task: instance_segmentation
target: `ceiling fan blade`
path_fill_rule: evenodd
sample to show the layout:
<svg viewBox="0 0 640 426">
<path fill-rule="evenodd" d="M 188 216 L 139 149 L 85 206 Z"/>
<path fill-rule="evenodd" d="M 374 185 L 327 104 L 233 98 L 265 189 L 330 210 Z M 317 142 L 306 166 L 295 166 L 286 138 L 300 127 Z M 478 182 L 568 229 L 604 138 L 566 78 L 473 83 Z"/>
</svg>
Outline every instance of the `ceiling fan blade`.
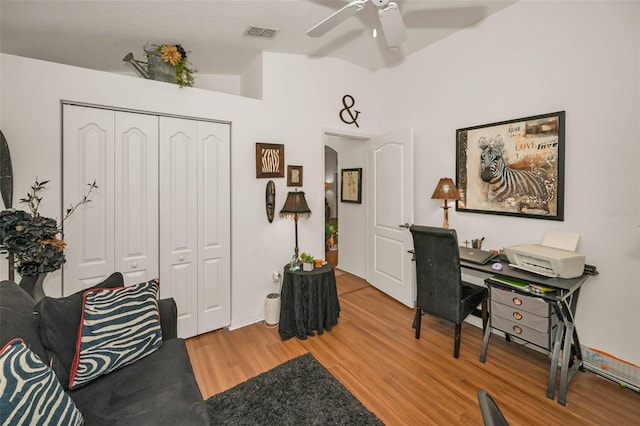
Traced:
<svg viewBox="0 0 640 426">
<path fill-rule="evenodd" d="M 378 10 L 378 14 L 387 44 L 389 48 L 395 48 L 408 39 L 405 26 L 398 5 L 394 2 L 389 2 L 387 6 Z"/>
<path fill-rule="evenodd" d="M 368 0 L 354 0 L 322 21 L 306 32 L 307 35 L 313 37 L 319 37 L 325 34 L 340 23 L 362 10 L 366 4 Z"/>
</svg>

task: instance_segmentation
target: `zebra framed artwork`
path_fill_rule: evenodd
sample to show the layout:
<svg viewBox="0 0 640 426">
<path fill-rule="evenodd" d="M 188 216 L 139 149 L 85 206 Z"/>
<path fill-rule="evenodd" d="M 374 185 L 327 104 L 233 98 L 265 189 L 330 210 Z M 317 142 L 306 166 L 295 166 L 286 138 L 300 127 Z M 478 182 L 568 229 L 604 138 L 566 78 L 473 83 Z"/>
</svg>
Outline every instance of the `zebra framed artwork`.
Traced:
<svg viewBox="0 0 640 426">
<path fill-rule="evenodd" d="M 456 211 L 462 211 L 564 221 L 564 171 L 565 137 L 565 111 L 551 113 L 460 129 L 456 130 L 457 149 L 456 156 L 456 167 L 457 185 L 460 197 L 456 204 Z"/>
<path fill-rule="evenodd" d="M 256 178 L 271 178 L 284 177 L 284 161 L 285 153 L 283 144 L 256 143 Z"/>
</svg>

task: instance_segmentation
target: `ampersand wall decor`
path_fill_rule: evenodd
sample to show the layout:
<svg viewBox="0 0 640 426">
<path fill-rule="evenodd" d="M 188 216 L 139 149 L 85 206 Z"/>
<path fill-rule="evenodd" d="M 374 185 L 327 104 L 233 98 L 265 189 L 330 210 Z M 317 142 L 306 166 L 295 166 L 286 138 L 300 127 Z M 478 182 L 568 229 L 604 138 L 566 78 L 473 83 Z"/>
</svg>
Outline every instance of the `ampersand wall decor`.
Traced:
<svg viewBox="0 0 640 426">
<path fill-rule="evenodd" d="M 360 111 L 354 109 L 352 112 L 351 108 L 355 106 L 355 101 L 352 96 L 347 94 L 343 96 L 342 101 L 344 108 L 341 109 L 339 113 L 340 118 L 344 123 L 349 124 L 355 124 L 359 128 L 357 121 Z M 346 112 L 351 119 L 351 121 L 347 121 L 343 114 Z"/>
</svg>

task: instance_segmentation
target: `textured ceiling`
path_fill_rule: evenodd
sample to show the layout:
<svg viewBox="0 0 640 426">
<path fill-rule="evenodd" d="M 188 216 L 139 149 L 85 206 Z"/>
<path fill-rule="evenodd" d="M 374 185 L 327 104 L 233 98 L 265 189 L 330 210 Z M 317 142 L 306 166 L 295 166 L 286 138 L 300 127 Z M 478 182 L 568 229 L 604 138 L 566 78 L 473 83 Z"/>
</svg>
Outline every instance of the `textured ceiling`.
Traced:
<svg viewBox="0 0 640 426">
<path fill-rule="evenodd" d="M 319 38 L 307 37 L 305 31 L 345 5 L 346 1 L 288 0 L 213 0 L 203 1 L 181 0 L 138 1 L 86 0 L 0 0 L 0 52 L 98 70 L 117 72 L 130 72 L 132 68 L 121 60 L 130 51 L 138 59 L 144 59 L 143 48 L 145 44 L 180 43 L 190 53 L 189 60 L 200 73 L 239 75 L 264 51 L 338 58 L 371 70 L 392 66 L 406 56 L 460 29 L 469 27 L 515 1 L 397 0 L 407 28 L 408 40 L 394 53 L 387 49 L 383 37 L 372 38 L 372 29 L 379 23 L 375 14 L 376 8 L 370 3 L 360 12 Z M 275 39 L 262 39 L 243 35 L 249 25 L 279 29 Z"/>
</svg>

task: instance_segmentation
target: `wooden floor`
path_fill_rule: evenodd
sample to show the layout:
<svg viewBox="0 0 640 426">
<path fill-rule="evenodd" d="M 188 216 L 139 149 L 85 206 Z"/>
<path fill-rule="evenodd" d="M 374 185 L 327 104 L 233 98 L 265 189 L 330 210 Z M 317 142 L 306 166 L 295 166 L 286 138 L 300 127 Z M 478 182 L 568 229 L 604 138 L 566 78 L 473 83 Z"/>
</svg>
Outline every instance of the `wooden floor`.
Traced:
<svg viewBox="0 0 640 426">
<path fill-rule="evenodd" d="M 299 355 L 310 353 L 387 425 L 482 425 L 482 420 L 477 401 L 477 389 L 485 388 L 498 403 L 511 425 L 640 425 L 640 395 L 588 372 L 579 372 L 569 384 L 566 407 L 545 397 L 549 363 L 547 356 L 494 335 L 491 339 L 486 364 L 478 362 L 482 336 L 481 329 L 469 324 L 463 324 L 460 358 L 453 359 L 453 326 L 427 316 L 423 317 L 421 340 L 415 340 L 412 325 L 413 311 L 385 295 L 358 278 L 338 270 L 336 272 L 341 309 L 338 325 L 332 331 L 302 341 L 294 338 L 282 343 L 275 328 L 257 324 L 230 331 L 223 329 L 187 340 L 187 346 L 200 388 L 204 398 L 223 391 Z"/>
</svg>

